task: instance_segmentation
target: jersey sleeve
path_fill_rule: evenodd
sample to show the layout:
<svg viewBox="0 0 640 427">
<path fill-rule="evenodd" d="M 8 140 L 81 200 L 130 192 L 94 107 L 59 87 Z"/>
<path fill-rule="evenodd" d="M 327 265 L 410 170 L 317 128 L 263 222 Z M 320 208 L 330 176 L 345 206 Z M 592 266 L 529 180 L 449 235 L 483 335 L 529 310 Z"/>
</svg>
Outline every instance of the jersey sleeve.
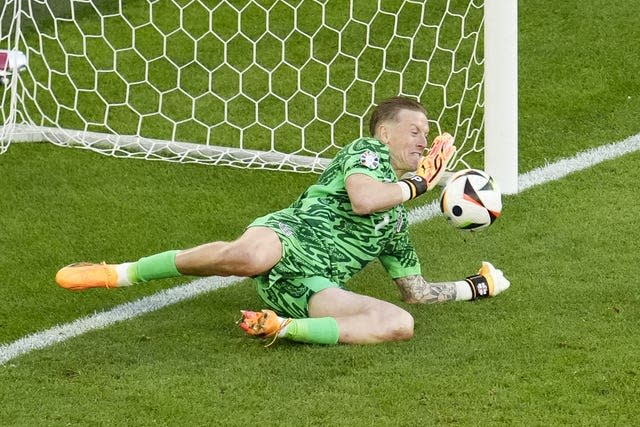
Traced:
<svg viewBox="0 0 640 427">
<path fill-rule="evenodd" d="M 385 269 L 392 279 L 421 274 L 421 268 L 417 254 L 409 238 L 408 233 L 397 233 L 380 254 L 379 259 Z"/>
<path fill-rule="evenodd" d="M 385 177 L 388 175 L 387 169 L 390 164 L 389 157 L 388 148 L 377 140 L 367 138 L 363 138 L 350 145 L 344 159 L 342 166 L 342 172 L 345 179 L 349 176 L 356 173 L 364 174 L 380 181 L 386 181 Z"/>
</svg>

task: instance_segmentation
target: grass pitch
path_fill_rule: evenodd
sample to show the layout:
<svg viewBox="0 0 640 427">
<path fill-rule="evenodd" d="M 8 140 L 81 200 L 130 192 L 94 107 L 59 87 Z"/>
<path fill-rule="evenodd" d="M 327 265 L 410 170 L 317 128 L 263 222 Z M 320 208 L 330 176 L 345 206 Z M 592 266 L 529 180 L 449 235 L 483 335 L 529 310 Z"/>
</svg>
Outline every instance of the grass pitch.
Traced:
<svg viewBox="0 0 640 427">
<path fill-rule="evenodd" d="M 636 390 L 639 337 L 634 332 L 640 319 L 639 299 L 633 278 L 640 273 L 635 257 L 638 213 L 626 207 L 635 203 L 636 191 L 625 183 L 640 178 L 638 152 L 506 199 L 504 216 L 485 233 L 463 234 L 453 229 L 440 217 L 411 228 L 427 277 L 434 280 L 456 279 L 472 272 L 486 258 L 506 271 L 514 286 L 501 296 L 480 302 L 407 307 L 416 318 L 416 336 L 411 342 L 364 346 L 320 347 L 282 341 L 267 350 L 233 325 L 241 308 L 260 308 L 250 280 L 15 359 L 1 367 L 0 418 L 8 425 L 126 424 L 131 425 L 240 425 L 257 420 L 276 425 L 370 425 L 460 424 L 549 425 L 571 424 L 612 425 L 629 424 L 640 415 Z M 245 200 L 277 190 L 259 209 L 270 210 L 285 204 L 312 176 L 105 159 L 95 154 L 43 145 L 21 145 L 12 147 L 1 161 L 3 176 L 20 176 L 11 192 L 24 198 L 5 207 L 1 222 L 4 234 L 0 269 L 3 273 L 1 329 L 4 343 L 59 322 L 65 322 L 177 284 L 181 280 L 168 280 L 124 290 L 72 293 L 56 288 L 52 277 L 61 265 L 81 259 L 119 261 L 171 247 L 185 247 L 216 237 L 231 238 L 259 211 Z M 353 280 L 352 290 L 399 302 L 399 295 L 376 262 Z M 66 163 L 64 182 L 74 182 L 83 192 L 60 193 L 52 170 Z M 223 181 L 230 195 L 220 204 L 202 192 Z M 28 223 L 35 199 L 48 214 Z M 135 176 L 131 191 L 122 192 L 120 182 Z M 107 178 L 112 173 L 120 179 L 98 184 L 88 176 Z M 605 193 L 592 182 L 607 182 L 611 190 Z M 155 196 L 159 178 L 165 179 L 159 198 Z M 33 185 L 23 185 L 27 177 L 19 171 L 29 171 Z M 43 189 L 47 184 L 52 195 L 48 200 Z M 197 190 L 184 194 L 184 185 Z M 38 182 L 48 169 L 46 182 Z"/>
<path fill-rule="evenodd" d="M 308 346 L 283 341 L 266 350 L 234 326 L 240 308 L 260 308 L 250 280 L 20 357 L 0 366 L 0 422 L 4 425 L 244 425 L 257 422 L 276 425 L 633 425 L 640 416 L 638 389 L 639 314 L 637 244 L 639 240 L 636 182 L 640 179 L 640 152 L 506 198 L 503 217 L 484 233 L 460 234 L 439 218 L 412 227 L 412 237 L 421 256 L 425 277 L 435 280 L 456 279 L 475 271 L 482 259 L 492 260 L 513 282 L 512 288 L 496 298 L 479 302 L 407 307 L 416 319 L 416 337 L 410 342 L 367 346 Z M 0 182 L 4 193 L 0 205 L 0 343 L 10 343 L 25 335 L 178 285 L 188 279 L 163 281 L 124 290 L 71 293 L 57 288 L 52 279 L 57 269 L 70 262 L 84 260 L 117 262 L 172 248 L 182 248 L 215 239 L 233 239 L 253 217 L 289 204 L 316 176 L 113 159 L 86 152 L 39 144 L 15 144 L 0 159 Z M 574 1 L 560 3 L 539 0 L 520 3 L 520 87 L 521 171 L 637 133 L 640 98 L 634 82 L 640 66 L 634 54 L 639 38 L 632 36 L 640 24 L 640 14 L 630 2 Z M 352 290 L 399 302 L 398 293 L 375 262 L 352 281 Z"/>
</svg>

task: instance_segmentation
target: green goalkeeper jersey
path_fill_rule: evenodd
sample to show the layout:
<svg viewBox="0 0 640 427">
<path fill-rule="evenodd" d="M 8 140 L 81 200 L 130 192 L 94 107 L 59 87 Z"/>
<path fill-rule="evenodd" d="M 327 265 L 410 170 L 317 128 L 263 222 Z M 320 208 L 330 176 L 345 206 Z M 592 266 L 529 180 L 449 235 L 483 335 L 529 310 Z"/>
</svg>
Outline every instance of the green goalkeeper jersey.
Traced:
<svg viewBox="0 0 640 427">
<path fill-rule="evenodd" d="M 327 252 L 330 268 L 331 279 L 341 286 L 352 276 L 363 268 L 371 261 L 378 257 L 392 279 L 421 273 L 418 258 L 408 236 L 408 220 L 406 210 L 402 204 L 388 210 L 367 215 L 358 215 L 353 212 L 345 185 L 346 179 L 353 174 L 364 174 L 383 182 L 396 182 L 397 178 L 391 164 L 388 146 L 373 138 L 361 138 L 344 147 L 331 162 L 315 184 L 309 187 L 289 208 L 295 212 L 295 216 L 309 225 L 323 248 Z M 318 261 L 326 263 L 326 258 L 322 256 Z"/>
</svg>

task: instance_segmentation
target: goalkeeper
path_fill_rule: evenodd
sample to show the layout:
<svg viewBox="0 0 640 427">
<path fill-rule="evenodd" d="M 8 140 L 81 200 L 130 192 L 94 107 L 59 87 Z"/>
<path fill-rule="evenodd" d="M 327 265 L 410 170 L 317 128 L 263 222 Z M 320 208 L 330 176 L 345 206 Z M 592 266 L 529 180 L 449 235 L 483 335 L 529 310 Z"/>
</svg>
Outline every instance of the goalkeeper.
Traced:
<svg viewBox="0 0 640 427">
<path fill-rule="evenodd" d="M 128 286 L 157 279 L 181 276 L 243 276 L 256 278 L 258 294 L 268 308 L 258 311 L 243 310 L 239 326 L 249 334 L 274 340 L 279 336 L 296 341 L 321 344 L 352 343 L 376 343 L 386 341 L 411 339 L 415 323 L 409 313 L 395 304 L 349 291 L 344 287 L 347 280 L 377 257 L 398 288 L 405 303 L 429 303 L 450 300 L 472 300 L 496 295 L 510 286 L 501 271 L 484 261 L 479 272 L 462 280 L 442 283 L 430 283 L 423 278 L 418 257 L 409 239 L 407 213 L 402 203 L 419 196 L 436 186 L 455 151 L 452 137 L 446 133 L 436 138 L 425 157 L 428 123 L 424 107 L 415 101 L 401 96 L 382 101 L 373 112 L 370 122 L 371 138 L 360 138 L 343 148 L 318 179 L 290 207 L 254 220 L 237 240 L 230 242 L 213 242 L 185 250 L 171 250 L 122 264 L 73 264 L 63 268 L 56 274 L 56 281 L 62 287 L 73 291 L 97 287 L 110 288 Z"/>
</svg>

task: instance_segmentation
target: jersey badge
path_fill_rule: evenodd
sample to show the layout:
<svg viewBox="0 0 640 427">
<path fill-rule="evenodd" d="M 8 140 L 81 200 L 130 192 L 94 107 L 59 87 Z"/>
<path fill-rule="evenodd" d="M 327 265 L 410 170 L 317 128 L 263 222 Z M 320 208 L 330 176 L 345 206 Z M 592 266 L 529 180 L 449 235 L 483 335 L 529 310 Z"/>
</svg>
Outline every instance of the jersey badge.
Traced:
<svg viewBox="0 0 640 427">
<path fill-rule="evenodd" d="M 379 163 L 379 158 L 377 154 L 371 151 L 367 150 L 367 151 L 363 152 L 360 157 L 360 161 L 361 165 L 366 167 L 370 169 L 375 169 L 378 167 Z"/>
</svg>

